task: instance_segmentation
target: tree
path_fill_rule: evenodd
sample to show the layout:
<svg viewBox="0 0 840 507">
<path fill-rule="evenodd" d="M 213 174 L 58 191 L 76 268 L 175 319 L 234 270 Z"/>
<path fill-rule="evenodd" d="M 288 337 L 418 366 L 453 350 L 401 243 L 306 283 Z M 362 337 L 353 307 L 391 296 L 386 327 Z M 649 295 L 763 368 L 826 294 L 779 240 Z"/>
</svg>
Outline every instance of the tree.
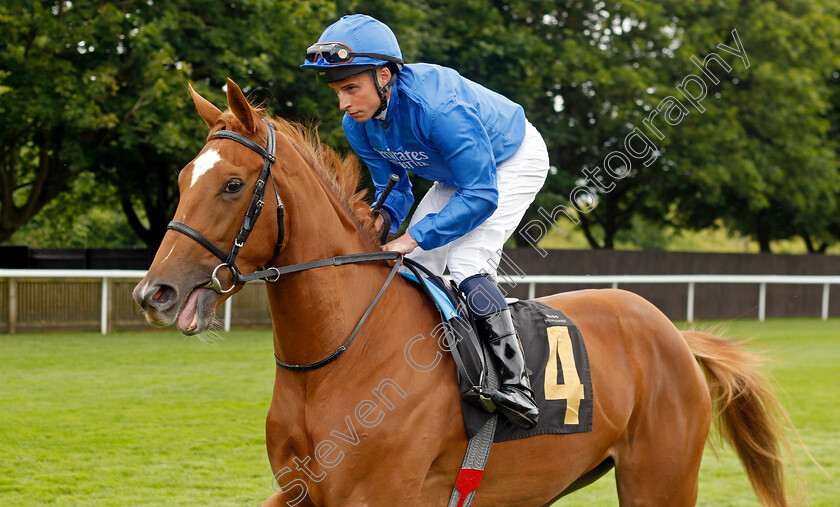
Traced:
<svg viewBox="0 0 840 507">
<path fill-rule="evenodd" d="M 229 75 L 245 89 L 276 100 L 275 111 L 293 117 L 309 114 L 327 97 L 327 90 L 299 86 L 299 66 L 305 48 L 334 14 L 330 2 L 241 0 L 237 2 L 143 0 L 78 3 L 64 1 L 8 2 L 0 8 L 3 30 L 0 120 L 2 124 L 2 208 L 0 212 L 0 242 L 66 187 L 67 182 L 82 171 L 92 170 L 100 181 L 117 188 L 130 224 L 147 245 L 156 247 L 177 204 L 177 171 L 201 148 L 206 131 L 185 89 L 190 79 L 204 95 L 223 104 L 222 86 Z"/>
<path fill-rule="evenodd" d="M 731 229 L 757 240 L 762 252 L 770 252 L 770 241 L 802 236 L 811 251 L 825 250 L 827 243 L 814 247 L 819 238 L 827 238 L 828 220 L 838 205 L 836 200 L 840 184 L 837 141 L 829 132 L 830 123 L 825 117 L 830 107 L 827 79 L 838 64 L 840 25 L 836 7 L 829 9 L 830 2 L 745 2 L 727 4 L 725 9 L 687 2 L 679 12 L 680 18 L 698 20 L 688 25 L 683 35 L 685 56 L 690 50 L 701 59 L 711 52 L 724 54 L 718 41 L 727 35 L 722 27 L 736 27 L 749 62 L 729 56 L 731 73 L 717 63 L 709 65 L 720 78 L 720 85 L 709 88 L 706 113 L 694 115 L 676 129 L 667 157 L 675 164 L 674 177 L 663 184 L 661 196 L 674 195 L 676 225 L 696 229 L 707 227 L 718 217 Z"/>
<path fill-rule="evenodd" d="M 17 230 L 10 239 L 11 244 L 21 244 L 36 248 L 122 248 L 143 246 L 139 238 L 129 225 L 120 207 L 119 195 L 115 188 L 103 186 L 102 182 L 96 182 L 94 173 L 87 171 L 82 173 L 69 184 L 69 188 L 45 205 L 41 211 Z"/>
<path fill-rule="evenodd" d="M 67 181 L 90 165 L 90 151 L 84 148 L 96 142 L 94 131 L 97 125 L 114 121 L 102 109 L 104 99 L 100 93 L 104 83 L 90 82 L 82 64 L 85 54 L 96 49 L 78 44 L 83 38 L 73 37 L 64 27 L 72 22 L 79 31 L 89 32 L 91 28 L 69 21 L 65 6 L 68 2 L 45 2 L 11 1 L 0 6 L 0 64 L 0 241 L 4 241 L 18 228 L 66 188 Z"/>
<path fill-rule="evenodd" d="M 563 5 L 540 1 L 467 0 L 428 3 L 421 58 L 454 67 L 468 77 L 501 92 L 522 104 L 547 141 L 555 170 L 526 220 L 552 220 L 564 216 L 581 227 L 593 248 L 612 248 L 618 232 L 634 227 L 640 217 L 656 224 L 699 229 L 712 226 L 719 217 L 728 227 L 756 239 L 766 252 L 772 240 L 796 236 L 826 237 L 826 211 L 833 209 L 838 184 L 835 142 L 827 133 L 825 77 L 837 67 L 837 12 L 826 2 L 620 2 L 586 1 Z M 669 95 L 687 105 L 682 118 L 668 126 L 657 108 L 668 110 Z M 734 32 L 740 35 L 749 63 L 720 48 L 722 44 L 737 50 Z M 715 51 L 729 71 L 712 60 L 707 75 L 691 59 L 701 61 Z M 683 92 L 700 95 L 700 84 L 688 76 L 702 78 L 706 96 L 695 107 Z M 644 124 L 654 118 L 656 131 Z"/>
<path fill-rule="evenodd" d="M 582 186 L 587 189 L 585 203 L 571 202 L 569 195 L 605 157 L 616 149 L 645 114 L 642 106 L 650 102 L 650 90 L 662 85 L 671 53 L 666 50 L 672 44 L 674 33 L 662 29 L 673 25 L 657 1 L 615 2 L 585 1 L 559 5 L 552 1 L 486 1 L 430 2 L 429 42 L 423 45 L 425 59 L 454 67 L 466 76 L 504 94 L 523 105 L 530 120 L 545 137 L 554 170 L 523 222 L 553 220 L 557 215 L 550 212 L 562 204 L 571 218 L 579 223 L 593 248 L 612 248 L 617 231 L 632 227 L 633 216 L 659 205 L 648 196 L 654 169 L 633 172 L 633 177 L 615 183 L 605 182 L 606 192 L 591 182 Z M 514 234 L 521 245 L 524 235 Z M 574 205 L 586 211 L 573 210 Z"/>
<path fill-rule="evenodd" d="M 92 3 L 11 0 L 0 7 L 0 50 L 0 151 L 0 242 L 84 171 L 93 171 L 104 188 L 116 188 L 130 224 L 147 245 L 155 246 L 164 233 L 177 201 L 176 173 L 201 147 L 206 131 L 184 90 L 188 81 L 217 104 L 224 101 L 222 86 L 229 75 L 274 113 L 306 122 L 321 120 L 320 137 L 337 148 L 347 150 L 333 91 L 299 68 L 305 50 L 329 23 L 346 13 L 366 12 L 393 26 L 407 62 L 424 61 L 448 66 L 520 103 L 546 139 L 554 169 L 524 222 L 565 220 L 581 228 L 593 248 L 613 248 L 617 234 L 644 223 L 694 229 L 710 228 L 719 218 L 727 227 L 757 239 L 766 252 L 772 240 L 800 236 L 817 252 L 840 236 L 837 126 L 835 70 L 840 69 L 838 7 L 831 1 L 666 2 L 662 0 L 549 2 L 542 0 L 383 0 L 290 1 L 242 0 L 235 2 L 130 0 Z M 706 97 L 695 106 L 683 92 L 698 93 L 699 84 L 683 81 L 692 74 L 705 81 Z M 685 103 L 685 113 L 670 125 L 663 120 L 666 110 L 679 117 L 668 96 Z M 737 30 L 749 63 L 719 46 L 737 47 L 732 30 Z M 694 64 L 715 52 L 723 61 L 707 61 L 708 74 Z"/>
<path fill-rule="evenodd" d="M 824 253 L 829 246 L 840 241 L 840 190 L 835 195 L 835 207 L 826 211 L 822 216 L 828 226 L 822 228 L 816 233 L 810 233 L 806 232 L 801 234 L 809 253 Z M 830 92 L 829 103 L 833 105 L 826 115 L 830 125 L 827 135 L 829 139 L 840 140 L 840 67 L 831 74 L 827 81 Z M 840 145 L 838 145 L 836 156 L 840 156 Z"/>
<path fill-rule="evenodd" d="M 138 7 L 132 16 L 131 28 L 124 27 L 124 52 L 118 63 L 117 82 L 111 103 L 113 108 L 126 115 L 108 144 L 101 152 L 102 166 L 110 168 L 109 177 L 121 191 L 123 207 L 132 225 L 148 245 L 157 245 L 177 204 L 176 172 L 204 145 L 206 128 L 195 113 L 191 100 L 185 90 L 187 79 L 191 80 L 199 92 L 218 103 L 224 103 L 223 85 L 230 76 L 247 91 L 266 102 L 277 113 L 294 118 L 311 112 L 324 98 L 326 90 L 320 90 L 321 98 L 315 98 L 308 87 L 299 86 L 303 72 L 297 68 L 312 35 L 332 13 L 329 3 L 319 1 L 299 2 L 267 2 L 255 0 L 230 3 L 184 0 L 151 7 Z M 148 225 L 141 223 L 139 215 L 148 216 Z"/>
</svg>

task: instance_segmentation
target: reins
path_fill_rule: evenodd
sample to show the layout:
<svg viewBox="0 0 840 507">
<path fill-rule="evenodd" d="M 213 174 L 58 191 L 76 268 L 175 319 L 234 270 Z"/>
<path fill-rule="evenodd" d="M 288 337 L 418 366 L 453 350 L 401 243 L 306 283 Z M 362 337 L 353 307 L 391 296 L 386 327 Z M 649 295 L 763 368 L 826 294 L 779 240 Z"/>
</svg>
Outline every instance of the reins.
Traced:
<svg viewBox="0 0 840 507">
<path fill-rule="evenodd" d="M 382 296 L 402 264 L 402 254 L 393 251 L 367 253 L 346 255 L 285 267 L 294 268 L 283 272 L 295 272 L 324 266 L 349 264 L 383 260 L 395 260 L 395 263 L 385 281 L 348 338 L 345 343 L 324 359 L 308 364 L 291 364 L 281 361 L 275 353 L 274 357 L 277 365 L 286 369 L 297 371 L 313 370 L 326 365 L 338 358 L 345 352 L 356 336 L 364 323 Z"/>
<path fill-rule="evenodd" d="M 337 266 L 367 262 L 394 260 L 395 263 L 385 281 L 344 344 L 324 359 L 308 364 L 290 364 L 282 361 L 274 354 L 277 365 L 293 371 L 303 371 L 317 369 L 330 363 L 342 355 L 352 342 L 390 284 L 402 263 L 402 253 L 389 251 L 342 255 L 280 267 L 270 267 L 244 275 L 235 262 L 237 256 L 251 232 L 265 204 L 263 200 L 267 183 L 270 177 L 274 190 L 277 203 L 278 237 L 275 250 L 275 257 L 279 254 L 285 235 L 283 220 L 284 216 L 284 208 L 271 173 L 271 169 L 275 161 L 276 135 L 273 127 L 268 121 L 263 120 L 268 130 L 266 147 L 264 148 L 241 134 L 225 130 L 216 131 L 211 137 L 235 140 L 263 157 L 264 163 L 241 227 L 229 254 L 206 236 L 185 224 L 173 220 L 168 224 L 168 228 L 181 233 L 196 241 L 222 261 L 213 271 L 208 285 L 220 294 L 227 294 L 237 286 L 251 281 L 264 280 L 270 283 L 276 282 L 281 275 L 330 266 Z M 228 269 L 232 276 L 231 284 L 226 290 L 217 276 L 221 268 Z M 374 208 L 377 213 L 385 198 L 398 180 L 391 179 L 385 191 Z M 390 226 L 390 218 L 386 212 L 385 217 L 387 223 L 383 237 L 387 236 L 387 231 Z"/>
</svg>

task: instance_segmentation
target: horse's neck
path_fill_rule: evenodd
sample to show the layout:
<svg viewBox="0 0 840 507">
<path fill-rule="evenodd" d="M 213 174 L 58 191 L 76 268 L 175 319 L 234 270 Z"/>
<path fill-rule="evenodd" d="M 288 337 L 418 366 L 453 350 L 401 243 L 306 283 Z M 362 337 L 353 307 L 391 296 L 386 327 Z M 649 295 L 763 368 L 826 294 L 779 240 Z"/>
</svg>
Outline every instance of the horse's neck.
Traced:
<svg viewBox="0 0 840 507">
<path fill-rule="evenodd" d="M 284 362 L 299 364 L 315 362 L 329 355 L 346 340 L 387 276 L 389 270 L 383 260 L 369 263 L 317 268 L 284 276 L 276 283 L 268 286 L 275 340 L 275 352 Z M 374 247 L 363 235 L 345 207 L 312 171 L 299 169 L 294 177 L 295 185 L 290 188 L 284 204 L 289 221 L 289 239 L 280 257 L 280 265 L 290 265 L 342 255 L 374 251 Z"/>
</svg>

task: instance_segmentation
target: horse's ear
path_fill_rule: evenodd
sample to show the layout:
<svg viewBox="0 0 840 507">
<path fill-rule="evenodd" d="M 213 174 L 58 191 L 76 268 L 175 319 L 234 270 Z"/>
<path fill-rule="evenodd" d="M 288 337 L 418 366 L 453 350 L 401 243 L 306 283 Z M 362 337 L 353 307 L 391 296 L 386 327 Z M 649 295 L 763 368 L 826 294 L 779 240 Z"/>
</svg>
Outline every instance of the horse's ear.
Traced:
<svg viewBox="0 0 840 507">
<path fill-rule="evenodd" d="M 199 114 L 204 120 L 208 127 L 212 128 L 216 123 L 221 113 L 219 109 L 206 99 L 197 93 L 190 84 L 188 84 L 189 90 Z"/>
<path fill-rule="evenodd" d="M 227 80 L 227 91 L 229 107 L 236 117 L 243 125 L 248 132 L 254 132 L 256 129 L 256 119 L 252 108 L 245 97 L 242 91 L 234 81 L 229 78 Z"/>
</svg>

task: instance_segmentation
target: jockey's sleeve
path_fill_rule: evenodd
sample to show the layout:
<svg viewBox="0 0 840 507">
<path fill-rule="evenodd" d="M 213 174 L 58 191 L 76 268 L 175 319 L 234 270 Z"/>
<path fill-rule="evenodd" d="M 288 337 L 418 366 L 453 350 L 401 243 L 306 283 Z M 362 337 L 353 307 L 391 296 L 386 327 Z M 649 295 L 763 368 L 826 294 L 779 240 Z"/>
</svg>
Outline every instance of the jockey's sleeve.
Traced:
<svg viewBox="0 0 840 507">
<path fill-rule="evenodd" d="M 498 206 L 498 192 L 496 178 L 496 165 L 491 142 L 485 128 L 473 107 L 456 99 L 442 107 L 429 123 L 429 139 L 441 153 L 452 175 L 452 180 L 446 182 L 458 188 L 454 194 L 440 212 L 426 216 L 409 229 L 409 234 L 425 250 L 442 246 L 468 233 L 490 217 Z"/>
<path fill-rule="evenodd" d="M 367 166 L 376 189 L 373 202 L 376 202 L 387 184 L 391 173 L 395 174 L 401 178 L 395 186 L 383 204 L 383 208 L 391 215 L 391 226 L 390 233 L 396 233 L 407 216 L 414 202 L 414 197 L 412 191 L 412 185 L 406 171 L 402 168 L 390 163 L 369 146 L 366 141 L 355 135 L 348 135 L 348 128 L 344 124 L 346 136 L 353 150 L 364 162 Z M 349 118 L 350 123 L 356 121 Z M 345 123 L 349 117 L 344 119 Z"/>
</svg>

